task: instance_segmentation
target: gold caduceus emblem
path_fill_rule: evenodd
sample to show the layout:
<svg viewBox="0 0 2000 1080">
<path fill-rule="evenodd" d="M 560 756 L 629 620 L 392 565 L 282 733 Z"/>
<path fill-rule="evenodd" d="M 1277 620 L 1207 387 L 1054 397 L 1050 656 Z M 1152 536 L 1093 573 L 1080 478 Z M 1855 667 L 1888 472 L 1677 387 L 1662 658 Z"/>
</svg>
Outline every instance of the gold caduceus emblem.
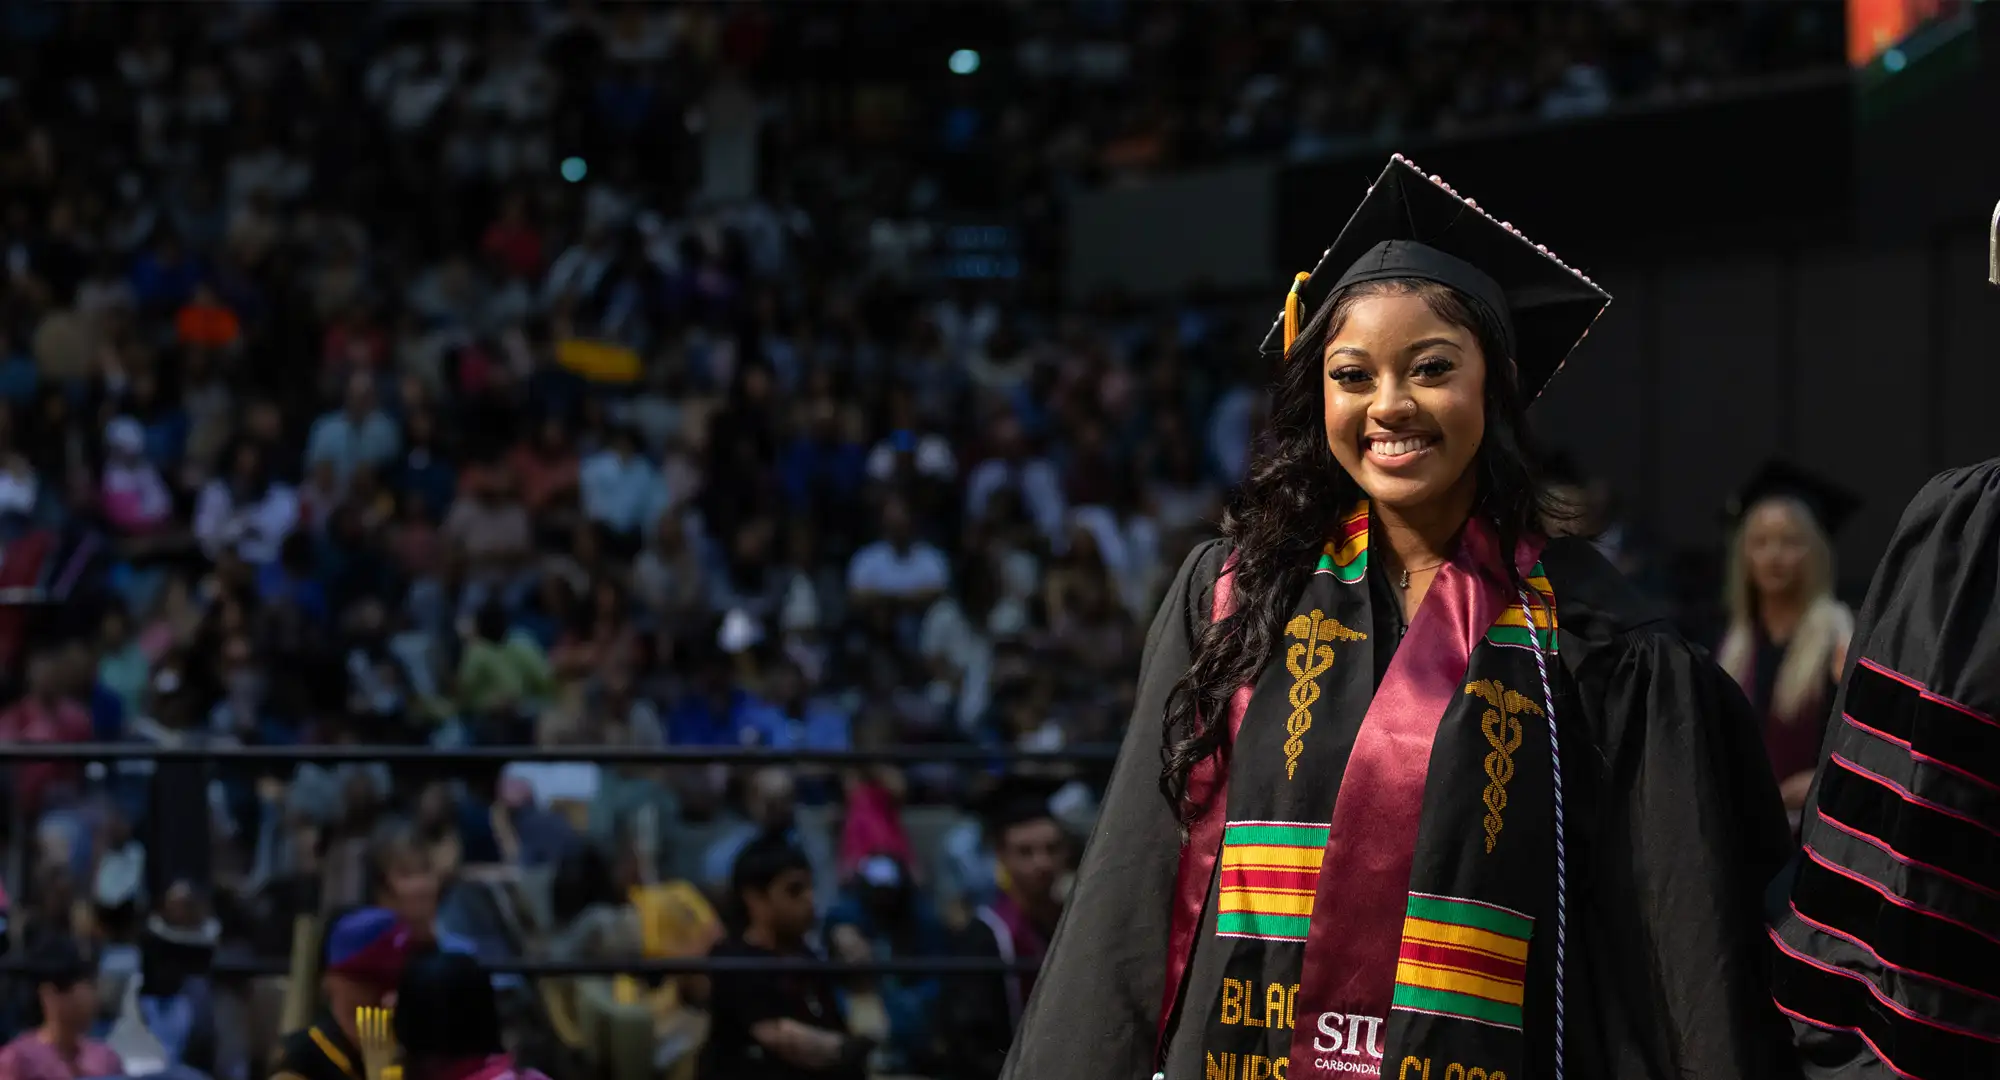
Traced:
<svg viewBox="0 0 2000 1080">
<path fill-rule="evenodd" d="M 1512 754 L 1522 744 L 1523 728 L 1518 717 L 1522 714 L 1541 716 L 1543 711 L 1534 701 L 1515 691 L 1509 690 L 1498 680 L 1483 680 L 1468 684 L 1465 689 L 1467 694 L 1479 696 L 1490 706 L 1482 716 L 1481 729 L 1493 750 L 1484 757 L 1484 769 L 1489 781 L 1483 792 L 1483 801 L 1487 810 L 1483 823 L 1486 832 L 1485 851 L 1492 854 L 1504 824 L 1502 814 L 1507 804 L 1507 785 L 1513 777 L 1515 769 Z"/>
<path fill-rule="evenodd" d="M 1335 657 L 1331 642 L 1364 640 L 1367 636 L 1347 627 L 1315 608 L 1310 613 L 1294 616 L 1287 625 L 1287 634 L 1297 640 L 1288 646 L 1286 657 L 1287 669 L 1295 680 L 1290 690 L 1289 700 L 1292 710 L 1287 722 L 1288 737 L 1284 744 L 1288 780 L 1294 776 L 1303 747 L 1303 736 L 1311 725 L 1310 707 L 1320 698 L 1321 691 L 1317 681 L 1331 666 Z"/>
</svg>

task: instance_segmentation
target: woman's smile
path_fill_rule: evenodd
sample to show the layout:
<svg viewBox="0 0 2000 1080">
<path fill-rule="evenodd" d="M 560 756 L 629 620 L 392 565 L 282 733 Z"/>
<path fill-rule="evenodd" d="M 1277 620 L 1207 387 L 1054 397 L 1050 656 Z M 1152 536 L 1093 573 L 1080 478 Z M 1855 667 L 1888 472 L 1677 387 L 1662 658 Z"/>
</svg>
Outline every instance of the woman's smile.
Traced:
<svg viewBox="0 0 2000 1080">
<path fill-rule="evenodd" d="M 1391 471 L 1414 466 L 1433 453 L 1441 441 L 1437 435 L 1412 433 L 1376 433 L 1363 438 L 1363 450 L 1370 463 L 1376 467 Z"/>
</svg>

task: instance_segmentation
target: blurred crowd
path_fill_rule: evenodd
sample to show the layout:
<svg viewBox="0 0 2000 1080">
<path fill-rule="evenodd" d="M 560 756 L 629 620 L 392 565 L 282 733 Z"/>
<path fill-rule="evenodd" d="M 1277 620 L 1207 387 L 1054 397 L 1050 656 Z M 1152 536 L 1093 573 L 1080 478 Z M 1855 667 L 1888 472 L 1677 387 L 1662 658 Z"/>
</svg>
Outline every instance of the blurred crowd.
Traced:
<svg viewBox="0 0 2000 1080">
<path fill-rule="evenodd" d="M 1721 82 L 1839 60 L 1837 4 L 1134 5 L 278 6 L 9 5 L 0 15 L 0 672 L 6 742 L 299 746 L 344 744 L 845 748 L 928 743 L 1051 750 L 1118 740 L 1148 617 L 1184 551 L 1211 531 L 1263 409 L 1254 374 L 1232 364 L 1254 327 L 1213 297 L 1144 308 L 1053 304 L 1062 193 L 1124 174 L 1253 153 L 1314 157 L 1378 137 L 1702 93 Z M 203 1071 L 255 1071 L 198 970 L 217 949 L 284 954 L 298 918 L 372 902 L 482 956 L 698 953 L 734 933 L 792 862 L 757 846 L 781 835 L 808 871 L 818 949 L 839 954 L 1027 955 L 1055 911 L 1064 859 L 1089 828 L 1102 767 L 729 770 L 525 763 L 482 770 L 49 763 L 13 769 L 6 901 L 15 944 L 65 936 L 137 973 L 124 1006 L 176 1062 L 203 1044 Z M 1028 280 L 948 279 L 898 249 L 886 219 L 991 220 L 1001 207 Z M 846 988 L 879 1003 L 869 1061 L 889 1070 L 933 1069 L 949 1019 L 935 981 Z M 1001 979 L 984 1015 L 1007 1015 L 1024 986 Z M 31 1025 L 34 995 L 16 995 L 0 1019 Z"/>
<path fill-rule="evenodd" d="M 1313 159 L 1412 135 L 1445 135 L 1503 122 L 1589 116 L 1620 105 L 1659 104 L 1700 98 L 1742 80 L 1841 63 L 1844 28 L 1842 8 L 1832 3 L 1519 4 L 1474 2 L 1415 9 L 1395 4 L 1149 5 L 1107 2 L 1068 6 L 1019 4 L 1006 43 L 1011 72 L 1029 88 L 1024 102 L 1002 110 L 993 127 L 1003 137 L 1016 134 L 1084 174 L 1111 175 L 1254 155 Z"/>
</svg>

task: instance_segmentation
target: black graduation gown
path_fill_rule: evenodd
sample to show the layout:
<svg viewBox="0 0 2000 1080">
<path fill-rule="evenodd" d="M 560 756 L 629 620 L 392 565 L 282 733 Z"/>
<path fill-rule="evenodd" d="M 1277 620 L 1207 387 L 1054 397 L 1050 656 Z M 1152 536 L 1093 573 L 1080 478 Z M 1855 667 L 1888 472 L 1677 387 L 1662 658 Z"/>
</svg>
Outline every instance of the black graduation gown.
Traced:
<svg viewBox="0 0 2000 1080">
<path fill-rule="evenodd" d="M 1785 1025 L 1771 1003 L 1763 893 L 1790 853 L 1789 832 L 1750 707 L 1733 681 L 1684 639 L 1586 541 L 1551 540 L 1542 556 L 1560 616 L 1560 658 L 1555 677 L 1568 795 L 1570 930 L 1568 953 L 1566 1076 L 1581 1078 L 1682 1078 L 1767 1080 L 1797 1075 Z M 1149 631 L 1132 720 L 1076 883 L 1003 1074 L 1012 1080 L 1111 1080 L 1152 1076 L 1181 829 L 1158 792 L 1161 721 L 1172 685 L 1190 663 L 1191 646 L 1208 621 L 1214 582 L 1228 554 L 1224 541 L 1198 547 L 1182 566 Z M 1553 949 L 1531 951 L 1526 1009 L 1531 1077 L 1552 1075 Z M 1168 1080 L 1203 1077 L 1199 1022 L 1183 1022 L 1169 1042 Z M 1187 985 L 1202 988 L 1220 975 L 1213 884 Z"/>
<path fill-rule="evenodd" d="M 1909 503 L 1875 575 L 1851 643 L 1849 667 L 1833 711 L 1802 828 L 1804 849 L 1793 868 L 1797 878 L 1778 925 L 1777 1000 L 1793 1020 L 1807 1076 L 1848 1080 L 1929 1080 L 2000 1076 L 2000 745 L 2000 458 L 1938 475 Z"/>
</svg>

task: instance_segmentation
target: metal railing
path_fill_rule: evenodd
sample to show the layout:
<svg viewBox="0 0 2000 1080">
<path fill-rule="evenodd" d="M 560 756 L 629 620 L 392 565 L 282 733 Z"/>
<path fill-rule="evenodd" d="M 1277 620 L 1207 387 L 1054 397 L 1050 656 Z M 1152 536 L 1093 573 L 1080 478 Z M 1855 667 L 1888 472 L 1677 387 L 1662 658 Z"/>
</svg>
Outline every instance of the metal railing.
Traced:
<svg viewBox="0 0 2000 1080">
<path fill-rule="evenodd" d="M 834 977 L 865 976 L 944 977 L 993 976 L 1037 971 L 1040 962 L 1029 960 L 1009 961 L 985 957 L 892 958 L 855 962 L 814 958 L 699 957 L 679 959 L 637 959 L 626 961 L 483 960 L 481 965 L 491 973 L 536 978 L 620 976 L 649 977 L 751 973 L 756 974 L 822 974 Z M 218 955 L 208 967 L 212 976 L 244 978 L 288 975 L 290 968 L 287 958 Z M 31 973 L 36 969 L 30 960 L 0 957 L 0 975 Z"/>
<path fill-rule="evenodd" d="M 844 750 L 749 747 L 519 747 L 491 746 L 442 749 L 423 746 L 164 746 L 142 743 L 0 744 L 0 767 L 37 762 L 106 763 L 129 761 L 231 764 L 378 764 L 429 769 L 549 762 L 631 765 L 775 765 L 958 764 L 971 766 L 1106 765 L 1116 759 L 1117 745 L 1087 744 L 1056 751 L 944 744 Z M 689 975 L 818 973 L 829 976 L 986 977 L 1033 972 L 1038 961 L 959 956 L 922 958 L 887 958 L 856 962 L 807 958 L 703 957 L 609 961 L 500 960 L 485 963 L 492 972 L 534 978 L 607 976 L 662 977 Z M 222 951 L 212 958 L 209 971 L 216 976 L 244 978 L 287 975 L 291 959 Z M 20 853 L 28 833 L 23 808 L 16 800 L 13 815 L 16 855 Z M 0 975 L 29 973 L 28 962 L 17 957 L 0 957 Z M 23 868 L 17 858 L 14 868 L 18 888 Z"/>
<path fill-rule="evenodd" d="M 317 745 L 313 746 L 159 746 L 141 743 L 0 744 L 0 762 L 107 762 L 133 760 L 266 764 L 328 764 L 381 763 L 393 766 L 436 766 L 538 762 L 582 762 L 608 764 L 838 765 L 947 763 L 972 765 L 1108 763 L 1116 758 L 1117 746 L 1094 744 L 1059 750 L 1028 750 L 945 744 L 844 750 L 749 747 L 681 747 L 647 748 L 624 746 L 560 747 L 518 747 L 490 746 L 446 749 L 418 746 Z"/>
</svg>

